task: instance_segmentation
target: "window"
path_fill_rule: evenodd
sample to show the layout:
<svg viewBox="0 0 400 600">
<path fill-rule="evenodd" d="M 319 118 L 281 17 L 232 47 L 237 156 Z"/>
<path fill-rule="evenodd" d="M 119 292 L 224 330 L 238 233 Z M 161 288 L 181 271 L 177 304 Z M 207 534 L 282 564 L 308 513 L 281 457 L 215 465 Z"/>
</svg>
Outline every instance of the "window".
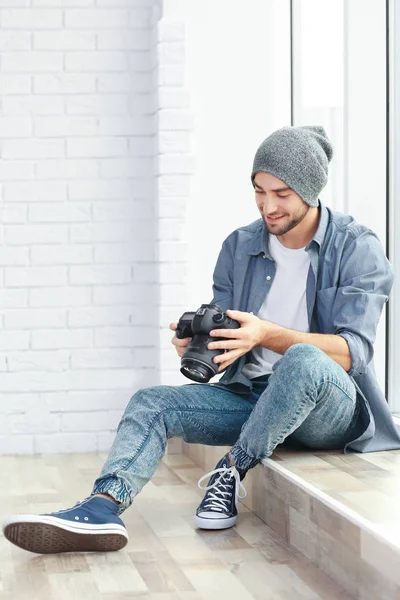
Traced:
<svg viewBox="0 0 400 600">
<path fill-rule="evenodd" d="M 389 5 L 389 79 L 390 101 L 389 124 L 389 202 L 388 227 L 389 237 L 389 256 L 395 270 L 395 281 L 389 307 L 388 345 L 389 349 L 388 372 L 388 396 L 390 405 L 394 413 L 400 414 L 400 274 L 400 39 L 400 7 L 397 1 L 393 0 Z"/>
<path fill-rule="evenodd" d="M 292 0 L 293 125 L 314 124 L 323 125 L 332 141 L 335 155 L 331 163 L 329 184 L 321 194 L 321 200 L 331 208 L 350 214 L 359 222 L 375 230 L 386 250 L 388 170 L 387 153 L 387 7 L 385 2 L 374 0 Z M 384 311 L 378 330 L 375 346 L 375 364 L 378 380 L 382 389 L 386 390 L 386 311 Z M 397 315 L 397 339 L 400 339 L 400 306 Z M 400 236 L 400 213 L 397 219 L 398 239 Z M 400 391 L 400 373 L 397 373 L 397 387 Z M 396 186 L 400 192 L 399 177 Z M 397 362 L 399 366 L 400 352 L 399 348 Z M 400 242 L 397 250 L 400 255 Z"/>
</svg>

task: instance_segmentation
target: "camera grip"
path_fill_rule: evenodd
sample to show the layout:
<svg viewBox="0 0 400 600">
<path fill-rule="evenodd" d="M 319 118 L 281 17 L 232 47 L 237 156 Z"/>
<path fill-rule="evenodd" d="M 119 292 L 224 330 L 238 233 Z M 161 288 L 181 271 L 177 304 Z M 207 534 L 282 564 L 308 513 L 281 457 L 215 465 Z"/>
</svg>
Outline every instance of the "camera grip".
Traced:
<svg viewBox="0 0 400 600">
<path fill-rule="evenodd" d="M 192 331 L 190 326 L 186 325 L 182 326 L 184 327 L 179 327 L 179 324 L 176 330 L 175 329 L 175 334 L 178 339 L 183 339 L 187 338 L 192 337 Z"/>
</svg>

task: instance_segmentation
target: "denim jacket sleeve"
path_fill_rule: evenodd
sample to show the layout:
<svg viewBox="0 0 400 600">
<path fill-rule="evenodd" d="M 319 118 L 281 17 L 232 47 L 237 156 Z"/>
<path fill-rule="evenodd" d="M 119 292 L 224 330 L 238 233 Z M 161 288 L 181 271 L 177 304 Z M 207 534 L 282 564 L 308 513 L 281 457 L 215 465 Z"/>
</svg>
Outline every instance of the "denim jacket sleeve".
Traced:
<svg viewBox="0 0 400 600">
<path fill-rule="evenodd" d="M 352 363 L 349 375 L 356 376 L 364 374 L 369 363 L 373 357 L 373 346 L 376 336 L 377 328 L 383 308 L 388 299 L 393 283 L 394 276 L 392 267 L 386 257 L 381 243 L 378 237 L 370 230 L 363 229 L 356 237 L 351 236 L 342 254 L 340 268 L 340 280 L 333 307 L 332 316 L 335 333 L 346 339 L 349 347 Z"/>
<path fill-rule="evenodd" d="M 233 238 L 232 234 L 223 242 L 213 274 L 213 298 L 211 302 L 219 305 L 224 311 L 233 307 L 233 250 L 232 246 Z"/>
</svg>

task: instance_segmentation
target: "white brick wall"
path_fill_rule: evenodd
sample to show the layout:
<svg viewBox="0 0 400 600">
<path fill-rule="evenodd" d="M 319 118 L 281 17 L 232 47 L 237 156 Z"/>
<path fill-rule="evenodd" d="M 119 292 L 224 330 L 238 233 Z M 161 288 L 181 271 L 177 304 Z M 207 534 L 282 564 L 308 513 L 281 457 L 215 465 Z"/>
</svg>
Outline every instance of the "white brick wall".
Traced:
<svg viewBox="0 0 400 600">
<path fill-rule="evenodd" d="M 164 18 L 157 25 L 157 50 L 156 54 L 158 69 L 154 72 L 158 89 L 158 110 L 156 118 L 158 134 L 157 187 L 158 207 L 158 240 L 157 249 L 158 267 L 157 274 L 160 285 L 160 331 L 158 342 L 160 349 L 160 380 L 162 384 L 178 385 L 186 382 L 179 370 L 180 363 L 175 351 L 170 342 L 171 332 L 168 327 L 170 322 L 177 321 L 183 312 L 190 309 L 187 304 L 188 295 L 187 282 L 188 247 L 187 234 L 187 214 L 191 193 L 190 185 L 195 168 L 192 144 L 192 133 L 194 126 L 193 113 L 190 109 L 190 100 L 186 85 L 186 72 L 187 62 L 185 41 L 187 33 L 184 22 Z M 173 450 L 179 450 L 179 444 L 174 443 Z M 145 265 L 142 265 L 142 276 L 145 272 Z"/>
<path fill-rule="evenodd" d="M 189 97 L 185 89 L 185 31 L 182 24 L 161 21 L 161 0 L 4 0 L 0 1 L 0 379 L 0 454 L 72 452 L 107 450 L 114 438 L 116 426 L 131 395 L 139 388 L 161 382 L 182 381 L 167 327 L 185 310 L 185 210 L 190 192 L 190 176 L 194 167 L 190 144 L 191 117 Z"/>
</svg>

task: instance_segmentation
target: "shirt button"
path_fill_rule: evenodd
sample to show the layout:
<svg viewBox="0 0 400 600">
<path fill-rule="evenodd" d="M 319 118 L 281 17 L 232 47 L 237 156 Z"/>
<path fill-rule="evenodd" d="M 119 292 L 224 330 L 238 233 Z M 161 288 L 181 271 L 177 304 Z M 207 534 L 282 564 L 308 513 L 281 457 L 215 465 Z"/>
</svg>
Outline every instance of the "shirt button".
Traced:
<svg viewBox="0 0 400 600">
<path fill-rule="evenodd" d="M 272 280 L 271 279 L 271 276 L 267 276 L 266 279 L 268 281 Z"/>
<path fill-rule="evenodd" d="M 268 257 L 264 254 L 263 253 L 263 258 L 265 259 Z"/>
</svg>

